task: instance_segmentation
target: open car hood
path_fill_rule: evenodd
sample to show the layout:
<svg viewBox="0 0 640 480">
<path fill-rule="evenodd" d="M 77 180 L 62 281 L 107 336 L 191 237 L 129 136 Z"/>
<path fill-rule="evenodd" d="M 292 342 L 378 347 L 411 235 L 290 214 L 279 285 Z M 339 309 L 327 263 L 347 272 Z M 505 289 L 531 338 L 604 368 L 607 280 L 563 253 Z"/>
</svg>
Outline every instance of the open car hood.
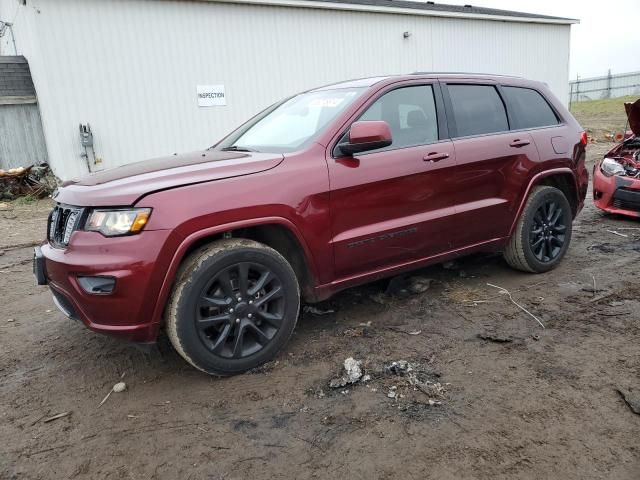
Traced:
<svg viewBox="0 0 640 480">
<path fill-rule="evenodd" d="M 630 102 L 624 104 L 630 128 L 635 136 L 640 136 L 640 99 L 639 99 L 632 103 Z"/>
<path fill-rule="evenodd" d="M 70 205 L 83 206 L 127 206 L 135 204 L 138 199 L 153 192 L 175 188 L 187 185 L 258 173 L 275 167 L 283 161 L 283 155 L 270 153 L 253 153 L 206 150 L 143 161 L 88 175 L 78 180 L 64 182 L 52 197 L 58 202 Z"/>
</svg>

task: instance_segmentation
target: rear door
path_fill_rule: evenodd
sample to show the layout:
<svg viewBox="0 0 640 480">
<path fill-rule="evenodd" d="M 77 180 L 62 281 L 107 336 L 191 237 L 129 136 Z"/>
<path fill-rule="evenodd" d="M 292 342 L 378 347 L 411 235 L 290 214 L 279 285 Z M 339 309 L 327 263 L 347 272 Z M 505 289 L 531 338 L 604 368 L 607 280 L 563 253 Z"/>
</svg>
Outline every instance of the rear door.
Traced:
<svg viewBox="0 0 640 480">
<path fill-rule="evenodd" d="M 500 88 L 506 102 L 512 130 L 516 132 L 526 131 L 533 139 L 540 157 L 539 168 L 529 171 L 530 178 L 543 168 L 565 167 L 573 164 L 574 147 L 577 141 L 576 129 L 566 124 L 541 93 L 537 89 L 521 86 L 509 86 L 505 85 Z"/>
<path fill-rule="evenodd" d="M 492 83 L 446 83 L 443 90 L 451 134 L 456 152 L 456 168 L 454 182 L 456 189 L 456 215 L 459 225 L 454 241 L 456 249 L 500 238 L 508 235 L 523 180 L 539 157 L 531 135 L 527 131 L 511 132 L 506 107 L 498 86 Z"/>
<path fill-rule="evenodd" d="M 452 143 L 447 137 L 442 99 L 437 82 L 388 87 L 371 100 L 352 120 L 384 120 L 390 125 L 393 142 L 390 147 L 350 156 L 341 156 L 336 148 L 328 158 L 331 191 L 331 210 L 336 273 L 338 277 L 348 277 L 380 270 L 443 252 L 451 248 L 450 229 L 455 227 L 452 190 L 455 167 L 455 154 Z M 340 141 L 346 140 L 346 132 Z"/>
</svg>

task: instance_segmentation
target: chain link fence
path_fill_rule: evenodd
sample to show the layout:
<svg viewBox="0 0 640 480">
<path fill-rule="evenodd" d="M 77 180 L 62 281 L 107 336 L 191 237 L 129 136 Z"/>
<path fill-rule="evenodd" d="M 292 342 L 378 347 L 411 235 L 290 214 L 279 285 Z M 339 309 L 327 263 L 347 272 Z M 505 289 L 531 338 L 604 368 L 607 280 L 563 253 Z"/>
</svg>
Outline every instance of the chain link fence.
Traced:
<svg viewBox="0 0 640 480">
<path fill-rule="evenodd" d="M 569 101 L 570 105 L 576 102 L 618 97 L 630 95 L 640 95 L 640 72 L 634 72 L 612 75 L 610 70 L 607 75 L 598 77 L 586 78 L 578 78 L 569 82 L 570 90 L 570 96 Z"/>
</svg>

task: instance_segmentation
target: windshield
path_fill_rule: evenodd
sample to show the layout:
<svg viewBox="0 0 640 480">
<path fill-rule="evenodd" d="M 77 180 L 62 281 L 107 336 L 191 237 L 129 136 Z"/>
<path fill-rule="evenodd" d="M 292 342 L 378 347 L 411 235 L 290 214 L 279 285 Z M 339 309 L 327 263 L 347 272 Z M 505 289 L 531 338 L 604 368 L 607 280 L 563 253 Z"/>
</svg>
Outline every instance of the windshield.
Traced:
<svg viewBox="0 0 640 480">
<path fill-rule="evenodd" d="M 232 134 L 216 147 L 222 150 L 253 151 L 275 153 L 291 152 L 296 150 L 316 138 L 319 134 L 333 119 L 356 99 L 366 89 L 360 88 L 346 88 L 309 92 L 301 94 L 284 101 Z"/>
</svg>

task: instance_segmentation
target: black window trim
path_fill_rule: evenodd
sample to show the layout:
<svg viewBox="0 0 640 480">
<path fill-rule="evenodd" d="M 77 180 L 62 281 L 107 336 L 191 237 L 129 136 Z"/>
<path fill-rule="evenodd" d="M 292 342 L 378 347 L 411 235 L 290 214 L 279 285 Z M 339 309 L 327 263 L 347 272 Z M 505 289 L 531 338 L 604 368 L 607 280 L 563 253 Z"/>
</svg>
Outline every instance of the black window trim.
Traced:
<svg viewBox="0 0 640 480">
<path fill-rule="evenodd" d="M 432 80 L 408 83 L 392 84 L 390 88 L 386 88 L 381 90 L 366 103 L 346 122 L 348 126 L 342 129 L 331 149 L 331 154 L 333 159 L 344 158 L 350 156 L 341 153 L 338 147 L 340 141 L 349 130 L 352 124 L 358 120 L 375 102 L 383 96 L 393 91 L 404 88 L 423 86 L 431 86 L 433 91 L 436 114 L 438 137 L 437 141 L 422 144 L 410 145 L 406 145 L 394 148 L 393 144 L 389 147 L 374 150 L 366 152 L 359 153 L 358 156 L 362 156 L 379 153 L 399 150 L 437 144 L 450 140 L 449 132 L 448 117 L 444 101 L 442 89 L 440 83 L 436 78 Z"/>
<path fill-rule="evenodd" d="M 442 92 L 447 113 L 448 129 L 451 139 L 462 139 L 498 135 L 511 132 L 512 118 L 501 88 L 502 85 L 497 83 L 457 80 L 452 81 L 441 81 Z M 453 113 L 453 107 L 448 88 L 449 85 L 462 85 L 483 86 L 494 87 L 504 107 L 507 120 L 507 130 L 463 136 L 458 136 L 455 120 Z"/>
<path fill-rule="evenodd" d="M 497 86 L 500 93 L 507 108 L 507 114 L 509 119 L 509 123 L 511 126 L 511 118 L 513 118 L 513 107 L 506 94 L 503 90 L 504 87 L 519 88 L 532 90 L 540 95 L 552 111 L 557 120 L 557 123 L 552 125 L 548 125 L 515 129 L 510 129 L 510 131 L 517 132 L 554 128 L 567 125 L 566 124 L 565 120 L 552 103 L 546 97 L 543 92 L 532 86 L 526 86 L 507 84 L 501 84 Z"/>
</svg>

